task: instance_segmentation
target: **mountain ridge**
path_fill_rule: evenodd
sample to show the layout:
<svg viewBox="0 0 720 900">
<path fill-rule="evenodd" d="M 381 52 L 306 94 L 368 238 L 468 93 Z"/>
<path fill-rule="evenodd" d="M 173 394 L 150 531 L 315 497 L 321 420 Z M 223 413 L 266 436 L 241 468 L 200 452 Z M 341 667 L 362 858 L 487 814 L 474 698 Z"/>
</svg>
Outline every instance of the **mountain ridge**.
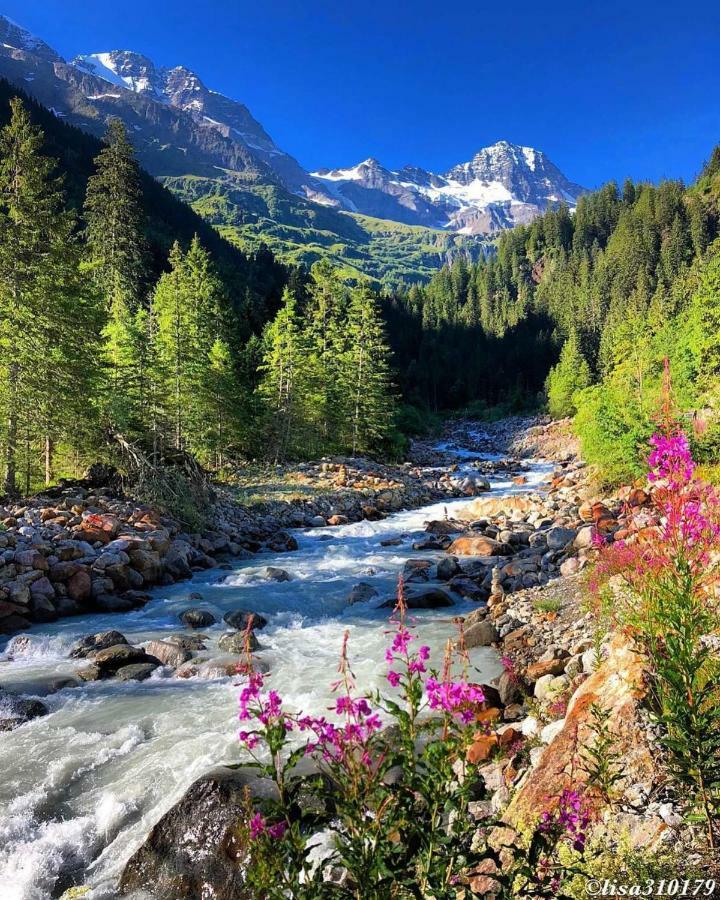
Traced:
<svg viewBox="0 0 720 900">
<path fill-rule="evenodd" d="M 534 217 L 550 205 L 573 200 L 580 189 L 551 167 L 562 184 L 543 189 L 536 184 L 530 171 L 519 172 L 506 160 L 508 172 L 473 172 L 473 166 L 485 150 L 450 171 L 458 172 L 454 180 L 408 165 L 399 174 L 383 168 L 376 160 L 358 178 L 328 177 L 328 173 L 347 173 L 338 169 L 308 173 L 293 156 L 281 149 L 244 104 L 206 86 L 201 78 L 185 66 L 158 67 L 149 56 L 129 50 L 84 54 L 67 63 L 53 48 L 4 16 L 0 16 L 0 75 L 30 93 L 58 117 L 101 137 L 110 119 L 118 116 L 124 123 L 141 165 L 246 250 L 265 242 L 285 260 L 306 265 L 326 256 L 346 271 L 384 280 L 384 265 L 391 258 L 390 279 L 422 280 L 458 253 L 475 260 L 502 229 Z M 516 198 L 505 184 L 525 191 Z M 382 245 L 386 236 L 393 245 L 389 252 Z M 526 148 L 544 161 L 545 154 Z M 387 228 L 379 227 L 377 220 L 387 221 Z M 565 197 L 560 188 L 570 185 Z M 402 233 L 395 226 L 410 226 Z"/>
</svg>

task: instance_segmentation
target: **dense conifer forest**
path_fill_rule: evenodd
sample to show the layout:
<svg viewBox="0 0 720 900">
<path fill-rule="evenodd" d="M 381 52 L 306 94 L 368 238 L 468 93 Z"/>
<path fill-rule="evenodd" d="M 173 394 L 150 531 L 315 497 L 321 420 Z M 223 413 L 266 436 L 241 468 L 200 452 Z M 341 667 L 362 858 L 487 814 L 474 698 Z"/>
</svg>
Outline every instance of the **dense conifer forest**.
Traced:
<svg viewBox="0 0 720 900">
<path fill-rule="evenodd" d="M 247 257 L 139 168 L 121 122 L 112 121 L 104 144 L 72 128 L 4 84 L 1 91 L 0 248 L 2 287 L 0 389 L 5 493 L 13 494 L 77 470 L 94 457 L 113 457 L 117 440 L 139 446 L 157 460 L 170 451 L 186 451 L 214 471 L 246 458 L 301 459 L 329 453 L 400 455 L 408 435 L 430 429 L 435 414 L 453 411 L 484 415 L 543 408 L 558 417 L 575 415 L 587 459 L 598 464 L 608 482 L 636 474 L 643 444 L 651 432 L 667 357 L 679 407 L 695 419 L 699 453 L 713 456 L 717 394 L 717 301 L 720 272 L 719 228 L 720 150 L 716 149 L 695 185 L 679 183 L 608 185 L 581 198 L 573 215 L 564 205 L 500 236 L 495 250 L 475 264 L 460 256 L 425 283 L 382 295 L 365 283 L 350 284 L 326 261 L 308 271 L 280 266 L 265 247 Z"/>
</svg>

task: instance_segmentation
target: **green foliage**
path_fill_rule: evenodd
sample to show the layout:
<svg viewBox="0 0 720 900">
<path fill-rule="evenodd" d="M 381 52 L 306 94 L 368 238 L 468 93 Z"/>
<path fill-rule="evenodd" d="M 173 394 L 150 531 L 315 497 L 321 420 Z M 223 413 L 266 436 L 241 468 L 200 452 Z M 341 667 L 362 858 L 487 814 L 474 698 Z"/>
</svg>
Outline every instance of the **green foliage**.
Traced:
<svg viewBox="0 0 720 900">
<path fill-rule="evenodd" d="M 589 728 L 592 734 L 591 742 L 581 749 L 582 760 L 581 765 L 587 776 L 589 786 L 597 790 L 606 803 L 611 803 L 614 798 L 617 784 L 624 776 L 621 756 L 615 748 L 615 738 L 609 726 L 610 712 L 596 702 L 590 706 Z"/>
<path fill-rule="evenodd" d="M 93 385 L 96 335 L 100 320 L 95 297 L 82 276 L 80 251 L 73 214 L 65 210 L 61 181 L 54 177 L 55 163 L 42 154 L 42 134 L 32 124 L 23 103 L 13 99 L 11 120 L 0 133 L 0 404 L 3 422 L 1 434 L 4 449 L 5 493 L 13 495 L 18 491 L 17 472 L 19 448 L 47 444 L 70 429 Z M 31 471 L 26 453 L 25 488 L 30 484 Z"/>
<path fill-rule="evenodd" d="M 591 374 L 590 369 L 581 351 L 576 331 L 573 327 L 563 346 L 558 363 L 551 371 L 546 382 L 546 389 L 548 397 L 548 408 L 551 415 L 555 418 L 561 418 L 574 415 L 576 411 L 575 398 L 576 394 L 589 386 L 591 382 Z"/>
</svg>

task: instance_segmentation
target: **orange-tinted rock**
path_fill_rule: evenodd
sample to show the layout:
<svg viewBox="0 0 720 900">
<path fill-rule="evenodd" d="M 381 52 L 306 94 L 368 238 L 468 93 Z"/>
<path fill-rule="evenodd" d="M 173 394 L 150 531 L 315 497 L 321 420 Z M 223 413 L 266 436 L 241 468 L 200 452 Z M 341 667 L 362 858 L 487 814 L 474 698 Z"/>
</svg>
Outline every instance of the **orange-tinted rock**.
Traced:
<svg viewBox="0 0 720 900">
<path fill-rule="evenodd" d="M 448 550 L 448 554 L 462 556 L 487 556 L 500 555 L 504 549 L 503 545 L 492 539 L 481 535 L 473 536 L 462 536 L 454 540 Z"/>
<path fill-rule="evenodd" d="M 635 781 L 652 781 L 656 771 L 656 764 L 644 737 L 645 732 L 639 713 L 640 702 L 645 693 L 643 657 L 619 634 L 611 642 L 608 654 L 601 666 L 582 683 L 570 700 L 562 728 L 545 748 L 532 773 L 515 794 L 503 817 L 510 825 L 521 826 L 535 822 L 540 810 L 551 809 L 564 787 L 582 785 L 588 776 L 576 765 L 578 749 L 593 741 L 591 705 L 597 704 L 609 713 L 608 726 L 614 736 L 614 750 L 622 755 L 624 772 Z"/>
<path fill-rule="evenodd" d="M 552 659 L 544 661 L 539 661 L 528 666 L 526 674 L 528 680 L 534 682 L 545 675 L 550 674 L 555 676 L 563 673 L 566 667 L 567 659 Z"/>
<path fill-rule="evenodd" d="M 467 760 L 472 764 L 477 764 L 488 760 L 499 743 L 497 735 L 493 734 L 486 735 L 479 733 L 474 736 L 474 740 L 467 752 Z"/>
</svg>

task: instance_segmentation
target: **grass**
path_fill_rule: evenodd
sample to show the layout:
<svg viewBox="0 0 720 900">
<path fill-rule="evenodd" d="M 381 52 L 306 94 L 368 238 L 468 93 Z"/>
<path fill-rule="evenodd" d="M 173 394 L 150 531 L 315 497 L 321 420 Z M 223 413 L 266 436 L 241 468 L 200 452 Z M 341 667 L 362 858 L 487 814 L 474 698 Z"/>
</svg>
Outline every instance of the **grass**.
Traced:
<svg viewBox="0 0 720 900">
<path fill-rule="evenodd" d="M 559 611 L 562 605 L 562 601 L 558 598 L 538 598 L 533 601 L 533 605 L 536 611 L 543 613 L 555 613 Z"/>
</svg>

